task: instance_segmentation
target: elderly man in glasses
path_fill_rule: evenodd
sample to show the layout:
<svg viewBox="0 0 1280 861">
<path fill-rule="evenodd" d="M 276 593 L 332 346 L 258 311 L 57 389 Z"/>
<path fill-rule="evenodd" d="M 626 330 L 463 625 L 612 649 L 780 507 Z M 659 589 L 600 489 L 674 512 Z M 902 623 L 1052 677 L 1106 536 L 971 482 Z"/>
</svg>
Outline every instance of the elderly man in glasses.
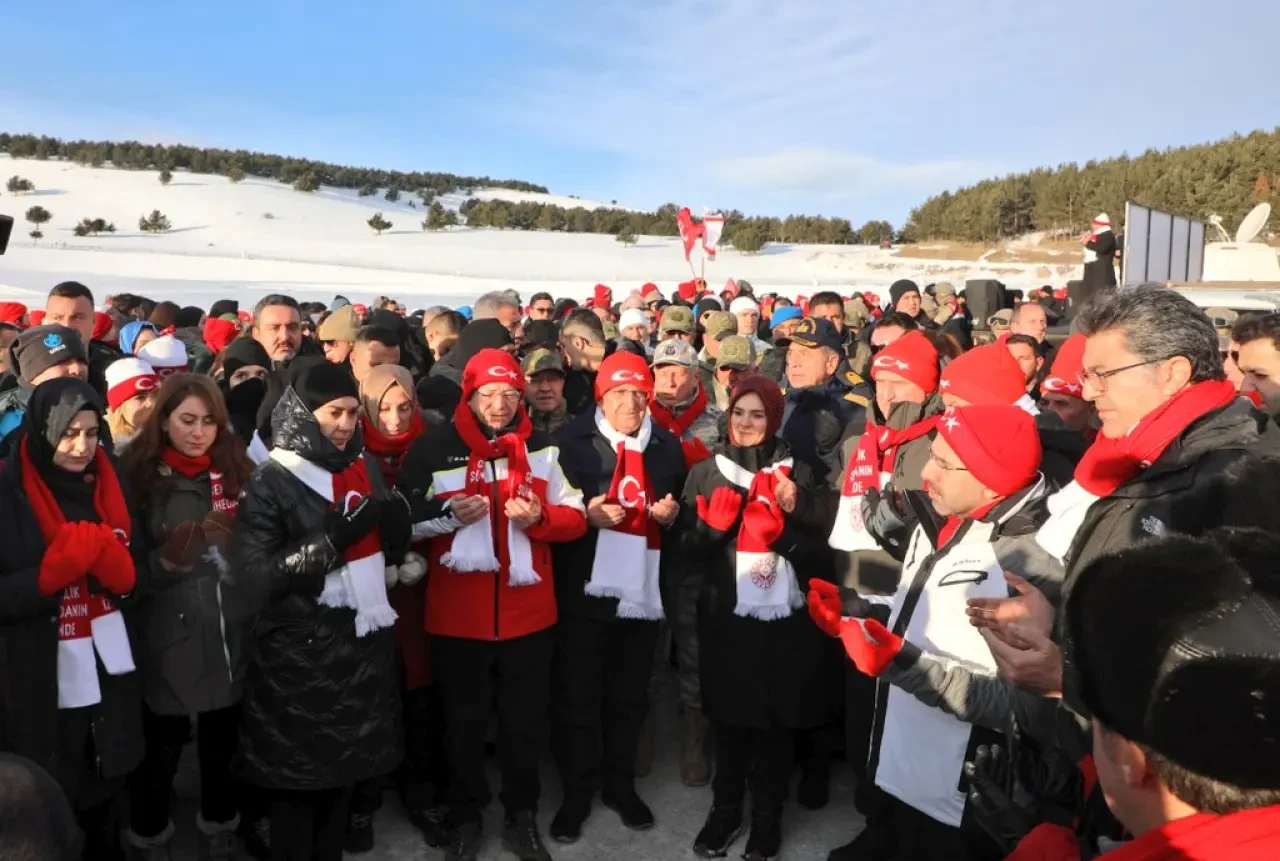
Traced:
<svg viewBox="0 0 1280 861">
<path fill-rule="evenodd" d="M 1048 500 L 1052 515 L 1036 536 L 1038 545 L 1065 564 L 1064 594 L 1069 596 L 1080 572 L 1101 555 L 1126 549 L 1145 539 L 1173 533 L 1196 534 L 1225 524 L 1224 482 L 1256 470 L 1261 458 L 1280 453 L 1280 437 L 1272 423 L 1264 422 L 1224 376 L 1217 331 L 1202 310 L 1177 293 L 1152 285 L 1102 295 L 1079 314 L 1075 323 L 1085 338 L 1079 381 L 1081 398 L 1095 406 L 1101 430 L 1075 471 L 1074 480 Z M 1042 601 L 1032 589 L 1013 599 L 971 599 L 970 617 L 982 630 L 1002 675 L 1023 689 L 1059 698 L 1059 731 L 1053 741 L 1076 758 L 1088 750 L 1087 714 L 1073 668 L 1073 647 L 1060 619 L 1038 617 L 1029 609 Z"/>
</svg>

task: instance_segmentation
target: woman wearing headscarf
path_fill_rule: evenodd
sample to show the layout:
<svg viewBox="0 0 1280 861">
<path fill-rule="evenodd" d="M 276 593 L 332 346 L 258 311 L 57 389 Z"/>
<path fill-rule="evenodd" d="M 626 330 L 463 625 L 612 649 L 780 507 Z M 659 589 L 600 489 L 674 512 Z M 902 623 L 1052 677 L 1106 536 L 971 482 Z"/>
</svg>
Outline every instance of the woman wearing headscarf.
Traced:
<svg viewBox="0 0 1280 861">
<path fill-rule="evenodd" d="M 131 641 L 118 605 L 136 588 L 135 556 L 145 554 L 143 536 L 136 534 L 125 490 L 110 457 L 98 442 L 107 434 L 102 403 L 89 384 L 73 378 L 60 378 L 42 384 L 32 393 L 19 443 L 0 473 L 0 520 L 6 532 L 0 547 L 0 653 L 9 656 L 0 662 L 0 748 L 32 759 L 55 776 L 72 804 L 85 837 L 85 858 L 122 859 L 120 805 L 126 778 L 143 756 L 139 683 Z"/>
<path fill-rule="evenodd" d="M 257 435 L 258 413 L 267 392 L 267 381 L 271 366 L 271 360 L 262 345 L 252 338 L 241 338 L 232 342 L 219 357 L 213 370 L 214 377 L 218 380 L 224 396 L 233 429 L 249 449 L 249 456 L 255 464 L 263 462 L 268 454 L 267 444 Z"/>
<path fill-rule="evenodd" d="M 141 850 L 165 853 L 175 831 L 170 812 L 174 778 L 194 717 L 202 796 L 197 821 L 202 859 L 231 859 L 238 851 L 234 833 L 239 823 L 238 793 L 229 773 L 239 728 L 241 625 L 229 623 L 223 611 L 223 577 L 229 570 L 226 554 L 240 494 L 252 469 L 240 441 L 231 430 L 222 397 L 212 379 L 193 373 L 170 376 L 160 389 L 155 407 L 121 463 L 138 511 L 138 528 L 152 548 L 144 589 L 139 590 L 133 613 L 136 658 L 140 669 L 144 699 L 143 725 L 147 746 L 146 757 L 130 783 L 130 843 Z"/>
<path fill-rule="evenodd" d="M 397 783 L 411 822 L 423 831 L 431 845 L 443 845 L 441 801 L 445 776 L 439 703 L 431 684 L 425 627 L 426 563 L 421 555 L 410 554 L 402 565 L 388 564 L 386 571 L 388 595 L 397 616 L 394 628 L 402 672 L 401 683 L 406 755 L 397 775 Z M 372 367 L 360 388 L 361 408 L 360 421 L 367 453 L 377 462 L 386 485 L 393 487 L 408 449 L 428 428 L 417 405 L 411 371 L 397 364 Z M 373 816 L 380 800 L 381 784 L 377 779 L 360 784 L 353 796 L 346 841 L 347 852 L 368 851 L 374 847 Z"/>
<path fill-rule="evenodd" d="M 290 370 L 289 383 L 272 414 L 273 445 L 270 458 L 253 473 L 238 508 L 232 544 L 232 604 L 249 613 L 238 771 L 270 796 L 270 852 L 276 861 L 338 861 L 342 855 L 350 790 L 357 783 L 391 772 L 401 759 L 393 611 L 386 594 L 384 550 L 401 555 L 408 543 L 409 517 L 404 501 L 388 494 L 378 465 L 363 454 L 359 393 L 354 379 L 342 368 L 322 362 Z"/>
<path fill-rule="evenodd" d="M 121 326 L 118 342 L 119 349 L 126 355 L 134 355 L 144 346 L 159 337 L 159 329 L 155 324 L 144 321 L 134 321 Z"/>
<path fill-rule="evenodd" d="M 751 829 L 744 857 L 753 861 L 777 857 L 781 844 L 781 811 L 792 772 L 794 731 L 821 726 L 830 719 L 824 635 L 809 621 L 804 599 L 811 573 L 832 569 L 825 540 L 837 509 L 835 494 L 801 461 L 795 460 L 779 435 L 785 400 L 775 382 L 755 374 L 740 381 L 729 404 L 727 441 L 690 471 L 681 505 L 685 518 L 685 550 L 692 565 L 706 572 L 698 611 L 703 707 L 716 729 L 714 804 L 693 848 L 701 857 L 722 857 L 744 829 L 744 797 L 749 784 L 752 804 Z"/>
</svg>

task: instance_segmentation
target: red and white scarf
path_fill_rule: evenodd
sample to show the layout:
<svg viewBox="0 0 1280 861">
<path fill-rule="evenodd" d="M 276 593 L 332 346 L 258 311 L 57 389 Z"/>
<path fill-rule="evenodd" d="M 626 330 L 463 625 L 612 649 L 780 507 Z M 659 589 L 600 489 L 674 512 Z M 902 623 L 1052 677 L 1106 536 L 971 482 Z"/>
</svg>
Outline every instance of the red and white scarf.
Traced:
<svg viewBox="0 0 1280 861">
<path fill-rule="evenodd" d="M 516 428 L 492 441 L 486 436 L 465 399 L 456 408 L 453 420 L 461 438 L 470 451 L 465 482 L 464 496 L 482 495 L 491 501 L 490 512 L 474 523 L 463 526 L 454 533 L 450 550 L 442 556 L 441 562 L 458 573 L 500 571 L 500 560 L 494 545 L 493 517 L 506 526 L 509 586 L 516 587 L 541 583 L 541 578 L 534 568 L 531 543 L 525 532 L 506 517 L 503 507 L 508 500 L 519 498 L 528 499 L 535 495 L 526 445 L 533 428 L 527 412 L 521 407 Z"/>
<path fill-rule="evenodd" d="M 1124 437 L 1112 439 L 1099 435 L 1085 453 L 1074 472 L 1074 480 L 1047 500 L 1050 515 L 1035 537 L 1042 548 L 1060 560 L 1065 560 L 1077 533 L 1093 503 L 1108 496 L 1158 459 L 1163 453 L 1193 422 L 1210 412 L 1228 405 L 1239 395 L 1229 381 L 1206 381 L 1188 387 L 1141 419 Z"/>
<path fill-rule="evenodd" d="M 597 407 L 595 414 L 597 429 L 614 450 L 617 458 L 606 501 L 620 505 L 627 511 L 624 519 L 612 528 L 598 530 L 591 577 L 585 588 L 586 595 L 618 598 L 617 618 L 656 620 L 664 618 L 659 579 L 661 533 L 659 524 L 649 516 L 648 508 L 653 500 L 653 489 L 644 467 L 644 453 L 652 437 L 652 420 L 646 416 L 636 436 L 626 436 L 615 431 Z"/>
<path fill-rule="evenodd" d="M 800 589 L 792 565 L 784 558 L 773 552 L 763 538 L 749 530 L 747 519 L 742 517 L 737 538 L 735 558 L 735 577 L 737 596 L 735 614 L 767 621 L 789 617 L 797 609 L 805 605 L 805 595 Z M 790 476 L 794 463 L 791 457 L 753 473 L 723 455 L 716 455 L 716 465 L 723 477 L 746 492 L 745 504 L 760 502 L 777 507 L 776 488 L 779 476 Z"/>
<path fill-rule="evenodd" d="M 63 590 L 59 617 L 57 665 L 58 705 L 60 709 L 80 708 L 101 703 L 101 693 L 97 665 L 98 658 L 108 675 L 124 675 L 136 669 L 123 616 L 108 595 L 91 593 L 86 575 Z M 100 448 L 96 453 L 93 467 L 95 478 L 94 503 L 101 522 L 111 527 L 120 541 L 127 547 L 131 539 L 132 522 L 116 473 L 105 453 Z M 30 457 L 27 440 L 20 444 L 23 486 L 46 545 L 51 544 L 66 519 L 55 497 L 41 478 Z"/>
<path fill-rule="evenodd" d="M 343 566 L 327 574 L 319 603 L 332 607 L 346 607 L 355 611 L 356 636 L 362 637 L 374 631 L 393 625 L 397 617 L 387 598 L 385 578 L 385 564 L 381 546 L 380 531 L 376 528 L 346 549 Z M 340 473 L 332 473 L 291 451 L 276 448 L 271 451 L 271 459 L 285 467 L 301 482 L 332 505 L 339 500 L 348 513 L 364 498 L 372 495 L 368 463 L 363 454 Z"/>
<path fill-rule="evenodd" d="M 209 475 L 211 495 L 211 511 L 223 512 L 232 517 L 236 515 L 239 501 L 237 496 L 227 496 L 224 475 L 213 468 L 212 457 L 208 454 L 198 457 L 185 456 L 167 444 L 162 451 L 162 460 L 171 470 L 189 479 L 194 479 L 206 473 Z"/>
<path fill-rule="evenodd" d="M 710 456 L 711 452 L 702 441 L 694 437 L 685 438 L 691 426 L 706 410 L 709 400 L 705 390 L 700 384 L 694 398 L 679 416 L 675 415 L 655 397 L 650 398 L 650 414 L 655 424 L 671 433 L 680 441 L 685 460 L 686 468 L 691 468 L 702 460 Z"/>
<path fill-rule="evenodd" d="M 890 481 L 898 447 L 934 431 L 938 417 L 929 417 L 900 430 L 878 426 L 869 421 L 846 470 L 843 482 L 837 514 L 829 540 L 829 546 L 842 551 L 876 550 L 880 547 L 875 538 L 866 530 L 861 511 L 863 497 L 869 488 L 883 489 Z"/>
</svg>

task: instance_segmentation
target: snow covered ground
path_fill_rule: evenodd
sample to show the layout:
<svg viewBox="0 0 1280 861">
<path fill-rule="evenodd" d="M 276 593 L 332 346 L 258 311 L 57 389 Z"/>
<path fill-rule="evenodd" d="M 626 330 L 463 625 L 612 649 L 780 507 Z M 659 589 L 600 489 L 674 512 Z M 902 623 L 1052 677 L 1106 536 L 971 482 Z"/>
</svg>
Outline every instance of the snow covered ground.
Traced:
<svg viewBox="0 0 1280 861">
<path fill-rule="evenodd" d="M 101 296 L 125 291 L 202 306 L 231 295 L 249 303 L 269 292 L 286 292 L 302 300 L 326 300 L 339 291 L 357 302 L 385 294 L 414 305 L 463 303 L 490 289 L 515 288 L 526 298 L 538 290 L 581 298 L 599 281 L 624 291 L 652 280 L 668 291 L 691 274 L 675 238 L 640 237 L 638 245 L 624 248 L 612 236 L 458 228 L 436 233 L 421 230 L 426 209 L 407 193 L 395 204 L 379 196 L 360 198 L 354 190 L 326 188 L 303 194 L 282 183 L 251 178 L 234 185 L 224 177 L 176 172 L 168 187 L 160 185 L 157 172 L 82 167 L 63 161 L 14 160 L 0 155 L 0 181 L 17 174 L 35 183 L 34 194 L 0 193 L 0 211 L 19 219 L 7 256 L 0 257 L 0 299 L 39 300 L 59 280 L 80 280 Z M 1013 286 L 1066 282 L 1065 271 L 1047 279 L 1032 265 L 901 259 L 873 247 L 771 244 L 754 256 L 726 249 L 706 269 L 707 281 L 718 285 L 731 277 L 750 280 L 756 289 L 808 295 L 820 288 L 881 290 L 900 277 L 924 282 L 994 276 Z M 607 203 L 497 189 L 477 189 L 472 196 L 598 207 Z M 38 244 L 29 239 L 24 213 L 35 204 L 53 213 Z M 169 217 L 174 228 L 162 236 L 140 233 L 138 218 L 157 208 Z M 83 217 L 115 222 L 117 233 L 77 238 L 72 230 Z M 364 223 L 378 211 L 394 226 L 379 237 Z M 441 202 L 456 209 L 463 196 L 447 195 Z"/>
</svg>

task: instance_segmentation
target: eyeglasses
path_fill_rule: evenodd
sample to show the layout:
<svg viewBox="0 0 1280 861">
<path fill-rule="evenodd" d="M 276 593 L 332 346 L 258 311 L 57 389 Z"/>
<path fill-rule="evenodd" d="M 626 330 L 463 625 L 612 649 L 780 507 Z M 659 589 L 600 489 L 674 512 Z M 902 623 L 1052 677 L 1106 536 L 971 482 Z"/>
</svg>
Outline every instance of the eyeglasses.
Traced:
<svg viewBox="0 0 1280 861">
<path fill-rule="evenodd" d="M 1082 387 L 1086 385 L 1090 386 L 1099 393 L 1105 392 L 1107 388 L 1106 379 L 1125 371 L 1166 361 L 1175 357 L 1162 357 L 1156 359 L 1143 361 L 1105 371 L 1083 369 L 1078 375 L 1078 381 Z"/>
<path fill-rule="evenodd" d="M 939 469 L 945 472 L 968 472 L 969 470 L 961 466 L 954 465 L 942 460 L 935 454 L 935 453 L 930 452 L 929 459 Z"/>
<path fill-rule="evenodd" d="M 507 392 L 487 393 L 477 393 L 479 398 L 480 402 L 490 404 L 499 400 L 506 404 L 515 404 L 519 402 L 521 395 L 518 391 L 505 391 Z"/>
</svg>

